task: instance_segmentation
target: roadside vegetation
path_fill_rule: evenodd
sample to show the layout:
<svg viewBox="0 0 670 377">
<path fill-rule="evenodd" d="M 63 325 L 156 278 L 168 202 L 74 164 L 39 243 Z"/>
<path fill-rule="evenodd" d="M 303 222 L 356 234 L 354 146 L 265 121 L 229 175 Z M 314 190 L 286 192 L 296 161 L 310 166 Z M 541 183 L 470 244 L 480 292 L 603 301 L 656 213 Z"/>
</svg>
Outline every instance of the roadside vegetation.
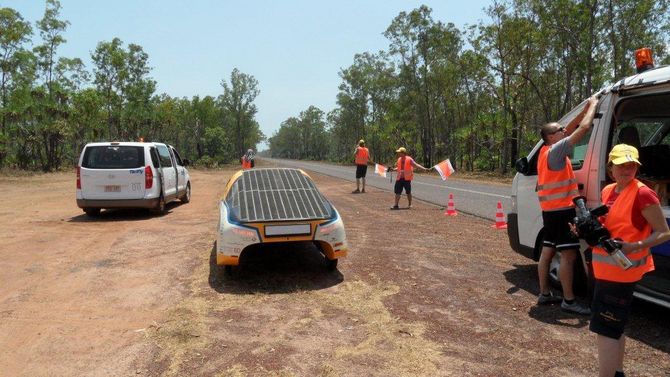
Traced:
<svg viewBox="0 0 670 377">
<path fill-rule="evenodd" d="M 221 81 L 221 95 L 178 97 L 156 92 L 157 82 L 152 79 L 150 58 L 142 46 L 115 38 L 91 46 L 93 67 L 86 67 L 80 57 L 66 57 L 59 54 L 69 22 L 60 17 L 61 5 L 58 0 L 46 0 L 44 18 L 32 22 L 12 8 L 0 8 L 0 168 L 52 171 L 73 165 L 83 145 L 93 141 L 158 140 L 172 144 L 197 165 L 210 167 L 235 161 L 250 147 L 267 140 L 271 156 L 343 162 L 350 161 L 356 140 L 366 139 L 376 161 L 389 162 L 396 147 L 404 145 L 419 162 L 429 166 L 448 157 L 459 171 L 509 173 L 516 159 L 526 153 L 537 138 L 536 127 L 561 116 L 607 82 L 633 73 L 633 50 L 651 46 L 658 64 L 669 64 L 670 19 L 669 0 L 555 1 L 548 3 L 536 0 L 494 1 L 485 11 L 485 19 L 460 31 L 452 24 L 436 21 L 427 5 L 397 15 L 383 33 L 390 43 L 385 51 L 356 53 L 350 66 L 342 70 L 336 108 L 327 110 L 311 106 L 283 122 L 271 138 L 260 131 L 255 102 L 262 86 L 252 75 L 235 69 Z"/>
</svg>

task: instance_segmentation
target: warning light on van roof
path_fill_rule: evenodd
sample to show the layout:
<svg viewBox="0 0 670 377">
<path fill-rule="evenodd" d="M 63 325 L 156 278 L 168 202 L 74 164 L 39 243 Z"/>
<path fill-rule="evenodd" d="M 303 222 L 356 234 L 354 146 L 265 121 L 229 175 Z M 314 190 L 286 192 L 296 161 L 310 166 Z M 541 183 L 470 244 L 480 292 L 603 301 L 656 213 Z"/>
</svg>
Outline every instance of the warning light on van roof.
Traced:
<svg viewBox="0 0 670 377">
<path fill-rule="evenodd" d="M 654 67 L 652 53 L 650 48 L 641 48 L 635 51 L 635 57 L 637 73 L 640 73 Z"/>
</svg>

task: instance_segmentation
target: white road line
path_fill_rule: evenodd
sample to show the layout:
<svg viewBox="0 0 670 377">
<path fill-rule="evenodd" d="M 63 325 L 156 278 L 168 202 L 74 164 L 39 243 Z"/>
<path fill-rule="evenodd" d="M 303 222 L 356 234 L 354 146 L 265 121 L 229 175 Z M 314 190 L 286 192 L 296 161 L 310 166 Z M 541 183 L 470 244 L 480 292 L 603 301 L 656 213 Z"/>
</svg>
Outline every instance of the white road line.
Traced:
<svg viewBox="0 0 670 377">
<path fill-rule="evenodd" d="M 442 188 L 446 188 L 458 191 L 478 194 L 482 195 L 495 197 L 507 199 L 511 199 L 511 196 L 507 196 L 503 195 L 488 193 L 479 191 L 463 189 L 458 188 L 450 186 L 442 185 L 438 185 L 416 181 L 414 181 L 413 184 L 418 184 Z"/>
<path fill-rule="evenodd" d="M 445 188 L 457 191 L 470 193 L 477 194 L 499 198 L 507 199 L 511 199 L 511 196 L 495 194 L 473 190 L 463 189 L 445 185 L 439 185 L 428 183 L 420 182 L 414 179 L 413 183 L 416 184 L 441 188 Z M 324 168 L 335 171 L 339 173 L 343 173 L 342 168 L 334 167 L 330 167 L 327 165 L 316 165 L 317 167 Z M 307 163 L 301 163 L 305 166 L 310 166 L 314 167 L 315 166 Z M 374 177 L 377 178 L 382 178 L 380 177 Z M 385 177 L 381 179 L 386 179 Z"/>
</svg>

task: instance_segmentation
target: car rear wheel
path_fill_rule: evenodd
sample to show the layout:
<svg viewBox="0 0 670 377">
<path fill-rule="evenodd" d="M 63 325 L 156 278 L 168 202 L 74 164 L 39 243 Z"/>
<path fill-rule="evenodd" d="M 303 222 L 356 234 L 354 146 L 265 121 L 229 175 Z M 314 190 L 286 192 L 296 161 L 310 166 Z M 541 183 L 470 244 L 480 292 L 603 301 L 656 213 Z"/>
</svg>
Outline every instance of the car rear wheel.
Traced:
<svg viewBox="0 0 670 377">
<path fill-rule="evenodd" d="M 88 208 L 84 209 L 85 214 L 91 217 L 96 217 L 100 215 L 101 209 L 99 208 Z"/>
</svg>

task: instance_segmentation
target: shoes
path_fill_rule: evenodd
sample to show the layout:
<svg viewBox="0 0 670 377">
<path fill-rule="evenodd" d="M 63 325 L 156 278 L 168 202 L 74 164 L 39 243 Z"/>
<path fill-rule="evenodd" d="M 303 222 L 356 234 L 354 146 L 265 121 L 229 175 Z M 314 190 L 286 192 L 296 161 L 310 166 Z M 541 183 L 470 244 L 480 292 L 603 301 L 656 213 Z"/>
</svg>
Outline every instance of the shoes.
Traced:
<svg viewBox="0 0 670 377">
<path fill-rule="evenodd" d="M 362 192 L 358 189 L 356 189 L 351 192 L 353 194 L 359 193 Z"/>
<path fill-rule="evenodd" d="M 366 192 L 364 188 L 363 190 L 359 191 L 362 193 L 365 193 Z"/>
<path fill-rule="evenodd" d="M 589 315 L 591 314 L 591 310 L 587 307 L 586 307 L 579 305 L 576 301 L 571 304 L 569 304 L 564 301 L 563 300 L 561 304 L 561 308 L 563 311 L 570 312 L 575 314 L 584 315 Z"/>
<path fill-rule="evenodd" d="M 552 292 L 547 296 L 543 295 L 544 294 L 539 294 L 537 302 L 538 305 L 547 305 L 562 302 L 563 300 L 562 296 L 556 295 Z"/>
<path fill-rule="evenodd" d="M 390 208 L 392 210 L 399 210 L 399 206 L 395 205 Z"/>
</svg>

